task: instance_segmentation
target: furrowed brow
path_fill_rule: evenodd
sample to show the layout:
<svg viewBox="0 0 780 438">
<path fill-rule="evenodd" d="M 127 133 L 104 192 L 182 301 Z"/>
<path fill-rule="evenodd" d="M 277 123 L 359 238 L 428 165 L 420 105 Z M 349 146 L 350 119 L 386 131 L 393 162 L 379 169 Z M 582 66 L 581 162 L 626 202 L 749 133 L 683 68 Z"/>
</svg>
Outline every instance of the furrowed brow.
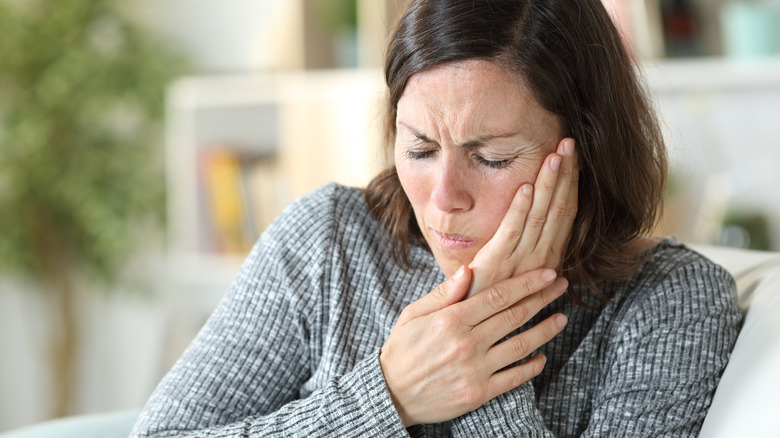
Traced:
<svg viewBox="0 0 780 438">
<path fill-rule="evenodd" d="M 403 122 L 399 121 L 398 120 L 397 124 L 402 126 L 409 130 L 415 137 L 424 142 L 428 143 L 433 142 L 432 140 L 425 135 L 421 133 L 416 129 L 409 125 Z"/>
<path fill-rule="evenodd" d="M 496 139 L 510 138 L 518 135 L 518 133 L 508 133 L 506 134 L 484 135 L 468 141 L 462 144 L 462 147 L 469 149 L 476 148 L 482 146 L 486 142 Z"/>
<path fill-rule="evenodd" d="M 483 146 L 485 142 L 496 139 L 510 138 L 518 135 L 518 133 L 506 133 L 504 134 L 488 134 L 479 136 L 460 145 L 462 147 L 468 149 L 474 149 Z M 398 121 L 397 124 L 402 126 L 409 130 L 415 137 L 424 142 L 429 143 L 436 142 L 406 123 Z"/>
</svg>

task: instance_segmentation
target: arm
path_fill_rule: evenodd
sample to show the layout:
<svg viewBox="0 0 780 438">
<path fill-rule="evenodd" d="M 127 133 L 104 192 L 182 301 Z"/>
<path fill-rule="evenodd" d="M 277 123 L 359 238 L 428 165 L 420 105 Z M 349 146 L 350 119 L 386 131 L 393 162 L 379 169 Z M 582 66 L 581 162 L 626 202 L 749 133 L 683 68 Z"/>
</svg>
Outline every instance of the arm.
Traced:
<svg viewBox="0 0 780 438">
<path fill-rule="evenodd" d="M 332 200 L 323 195 L 313 206 L 311 200 L 273 225 L 255 247 L 225 298 L 189 348 L 160 384 L 148 403 L 132 436 L 202 436 L 281 437 L 311 435 L 314 430 L 318 436 L 343 436 L 371 431 L 372 436 L 402 436 L 405 432 L 394 409 L 378 363 L 378 351 L 360 362 L 350 371 L 333 379 L 323 388 L 302 399 L 301 389 L 310 377 L 317 359 L 310 346 L 318 341 L 317 329 L 321 326 L 322 278 L 326 269 L 332 230 Z"/>
</svg>

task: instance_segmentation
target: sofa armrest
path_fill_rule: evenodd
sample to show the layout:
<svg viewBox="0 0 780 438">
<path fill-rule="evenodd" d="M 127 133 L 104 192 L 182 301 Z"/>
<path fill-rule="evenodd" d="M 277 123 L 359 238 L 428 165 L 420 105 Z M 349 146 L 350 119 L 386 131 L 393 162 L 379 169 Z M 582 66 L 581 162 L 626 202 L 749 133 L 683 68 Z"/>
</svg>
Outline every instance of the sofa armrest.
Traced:
<svg viewBox="0 0 780 438">
<path fill-rule="evenodd" d="M 701 432 L 701 437 L 730 437 L 739 436 L 762 437 L 780 437 L 780 422 L 777 417 L 780 412 L 780 254 L 698 247 L 694 248 L 729 270 L 735 277 L 741 304 L 746 313 L 744 322 L 728 364 L 723 374 Z"/>
<path fill-rule="evenodd" d="M 46 421 L 0 434 L 0 438 L 125 438 L 129 435 L 139 413 L 136 409 L 131 411 L 121 411 L 87 415 L 81 415 Z"/>
</svg>

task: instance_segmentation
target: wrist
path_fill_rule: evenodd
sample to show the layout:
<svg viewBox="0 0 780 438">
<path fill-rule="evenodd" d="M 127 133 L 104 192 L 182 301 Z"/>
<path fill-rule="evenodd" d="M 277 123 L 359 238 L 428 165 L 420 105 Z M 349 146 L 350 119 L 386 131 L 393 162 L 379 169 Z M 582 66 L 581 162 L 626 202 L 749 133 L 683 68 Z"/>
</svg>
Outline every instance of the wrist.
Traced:
<svg viewBox="0 0 780 438">
<path fill-rule="evenodd" d="M 385 384 L 396 412 L 402 423 L 405 428 L 415 425 L 409 418 L 408 414 L 404 408 L 392 386 L 388 379 L 388 369 L 387 358 L 385 354 L 385 350 L 384 348 L 379 351 L 379 361 L 380 371 L 382 372 Z"/>
</svg>

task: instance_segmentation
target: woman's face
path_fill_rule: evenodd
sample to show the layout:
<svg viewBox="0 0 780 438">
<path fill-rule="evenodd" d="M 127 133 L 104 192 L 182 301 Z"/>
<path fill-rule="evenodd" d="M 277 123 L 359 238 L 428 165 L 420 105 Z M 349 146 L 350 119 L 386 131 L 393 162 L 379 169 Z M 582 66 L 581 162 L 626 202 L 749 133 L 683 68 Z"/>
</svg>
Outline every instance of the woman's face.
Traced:
<svg viewBox="0 0 780 438">
<path fill-rule="evenodd" d="M 401 184 L 412 205 L 417 222 L 438 264 L 446 276 L 451 276 L 460 266 L 469 264 L 477 253 L 496 232 L 517 190 L 524 182 L 533 184 L 546 156 L 555 151 L 562 134 L 559 118 L 541 107 L 517 75 L 489 61 L 472 60 L 438 66 L 412 75 L 398 103 L 396 124 L 395 163 Z"/>
</svg>

